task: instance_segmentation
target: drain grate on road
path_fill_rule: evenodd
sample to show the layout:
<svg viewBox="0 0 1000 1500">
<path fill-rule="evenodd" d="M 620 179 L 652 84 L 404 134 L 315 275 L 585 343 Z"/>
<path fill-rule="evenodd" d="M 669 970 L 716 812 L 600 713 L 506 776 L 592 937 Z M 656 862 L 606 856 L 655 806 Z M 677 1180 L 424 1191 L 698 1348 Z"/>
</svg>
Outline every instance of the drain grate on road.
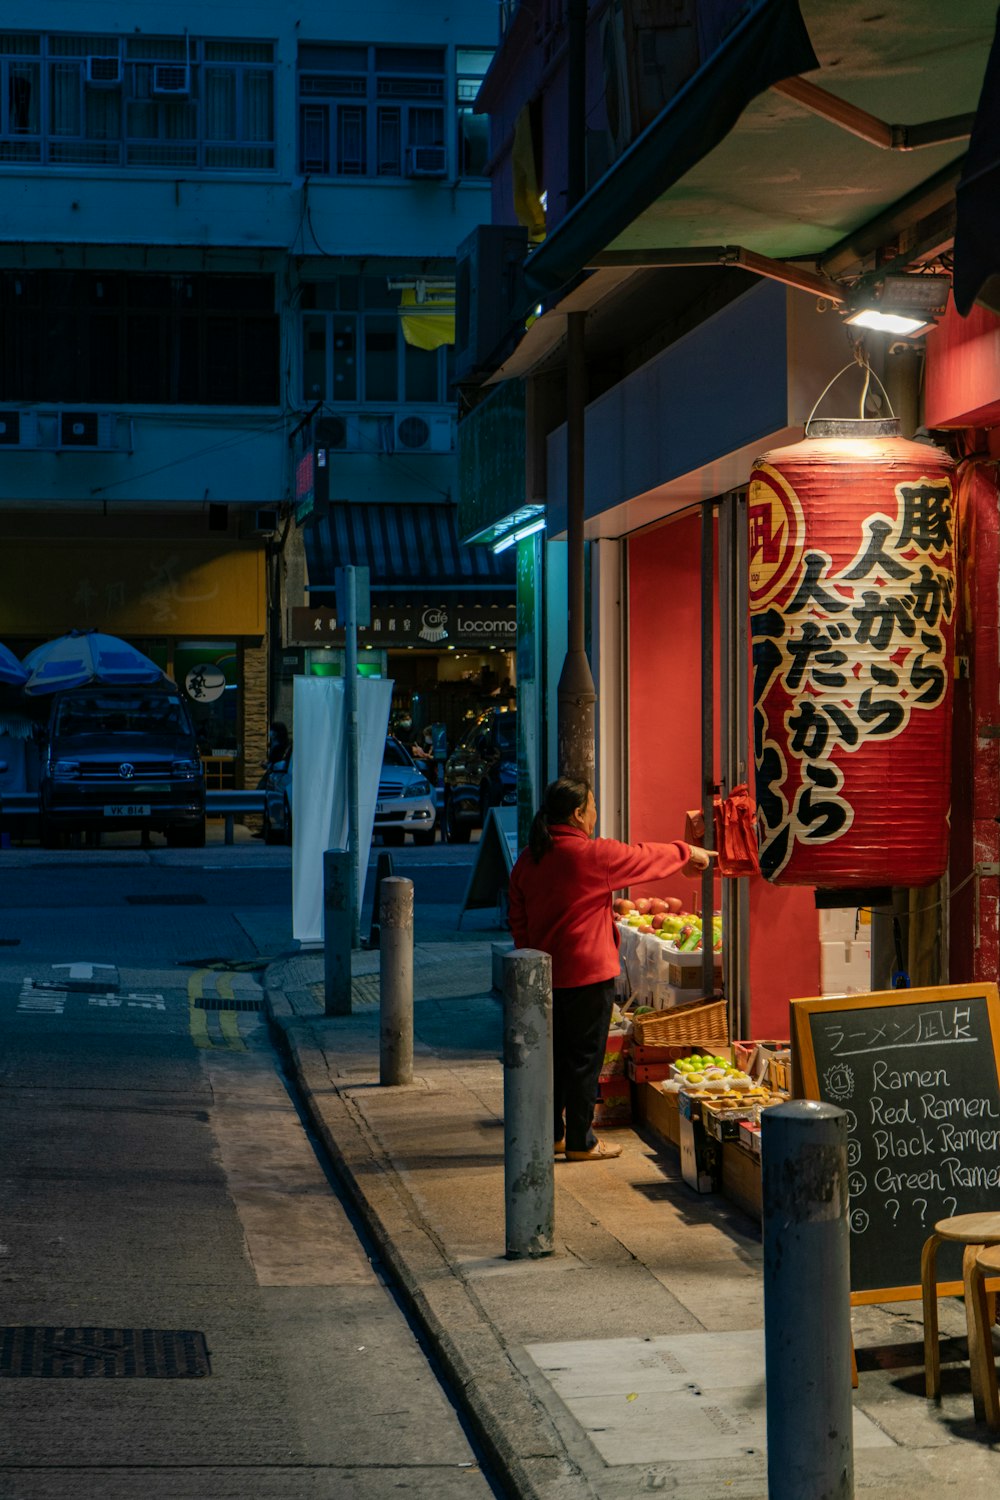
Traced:
<svg viewBox="0 0 1000 1500">
<path fill-rule="evenodd" d="M 127 904 L 155 906 L 181 906 L 201 904 L 206 904 L 206 899 L 204 895 L 197 893 L 164 893 L 160 894 L 131 894 L 124 896 Z"/>
<path fill-rule="evenodd" d="M 52 1328 L 27 1325 L 0 1328 L 0 1377 L 81 1378 L 105 1377 L 196 1378 L 211 1375 L 209 1357 L 203 1332 L 183 1330 L 127 1329 L 85 1327 L 79 1328 Z"/>
<path fill-rule="evenodd" d="M 192 1008 L 212 1012 L 232 1011 L 251 1012 L 260 1012 L 263 1008 L 263 998 L 248 998 L 220 997 L 215 995 L 201 997 L 191 1000 Z"/>
</svg>

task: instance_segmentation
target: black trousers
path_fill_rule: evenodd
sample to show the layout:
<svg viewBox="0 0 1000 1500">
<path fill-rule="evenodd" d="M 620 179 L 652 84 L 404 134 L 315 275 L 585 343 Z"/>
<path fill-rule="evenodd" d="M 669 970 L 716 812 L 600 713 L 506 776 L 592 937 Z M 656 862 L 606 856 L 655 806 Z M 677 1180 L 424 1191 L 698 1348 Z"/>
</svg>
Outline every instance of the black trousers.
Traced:
<svg viewBox="0 0 1000 1500">
<path fill-rule="evenodd" d="M 592 1129 L 594 1107 L 598 1094 L 598 1080 L 604 1058 L 612 1011 L 615 983 L 608 981 L 578 987 L 554 989 L 553 997 L 554 1140 L 560 1140 L 565 1135 L 567 1151 L 589 1150 L 597 1141 Z"/>
</svg>

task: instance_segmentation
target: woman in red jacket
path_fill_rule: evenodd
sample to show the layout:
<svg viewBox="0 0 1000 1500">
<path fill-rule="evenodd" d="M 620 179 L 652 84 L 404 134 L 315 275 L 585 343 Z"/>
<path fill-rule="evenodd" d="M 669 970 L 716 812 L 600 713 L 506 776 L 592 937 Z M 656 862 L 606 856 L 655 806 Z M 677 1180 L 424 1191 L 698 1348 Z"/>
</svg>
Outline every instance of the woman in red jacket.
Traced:
<svg viewBox="0 0 1000 1500">
<path fill-rule="evenodd" d="M 547 786 L 542 807 L 533 820 L 528 845 L 514 865 L 509 886 L 509 919 L 516 946 L 546 951 L 552 959 L 555 1152 L 575 1161 L 619 1157 L 622 1146 L 597 1139 L 592 1130 L 593 1111 L 611 1018 L 615 983 L 619 970 L 618 937 L 612 910 L 613 892 L 635 881 L 665 878 L 679 871 L 691 877 L 709 867 L 713 853 L 684 842 L 631 844 L 594 837 L 598 811 L 588 783 L 562 777 Z"/>
</svg>

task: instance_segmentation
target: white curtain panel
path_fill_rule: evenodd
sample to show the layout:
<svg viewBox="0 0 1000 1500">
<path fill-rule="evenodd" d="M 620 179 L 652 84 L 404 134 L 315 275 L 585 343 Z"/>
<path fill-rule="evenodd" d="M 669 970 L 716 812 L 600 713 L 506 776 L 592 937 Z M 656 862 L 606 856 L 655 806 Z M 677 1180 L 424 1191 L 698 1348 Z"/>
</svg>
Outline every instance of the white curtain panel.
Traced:
<svg viewBox="0 0 1000 1500">
<path fill-rule="evenodd" d="M 328 849 L 347 847 L 347 820 L 344 689 L 343 678 L 295 677 L 294 682 L 293 721 L 293 841 L 292 882 L 293 936 L 302 944 L 323 943 L 323 853 Z M 392 680 L 357 678 L 359 740 L 359 905 L 362 896 L 371 846 L 376 801 L 392 697 Z"/>
</svg>

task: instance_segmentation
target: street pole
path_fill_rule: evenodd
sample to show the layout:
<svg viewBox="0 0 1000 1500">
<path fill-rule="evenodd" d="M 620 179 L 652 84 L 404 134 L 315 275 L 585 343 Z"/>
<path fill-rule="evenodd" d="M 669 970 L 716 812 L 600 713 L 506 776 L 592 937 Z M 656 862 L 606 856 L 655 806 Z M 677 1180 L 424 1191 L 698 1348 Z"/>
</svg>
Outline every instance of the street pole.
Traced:
<svg viewBox="0 0 1000 1500">
<path fill-rule="evenodd" d="M 346 734 L 345 738 L 348 829 L 348 850 L 350 857 L 351 903 L 351 948 L 360 948 L 359 851 L 359 741 L 357 699 L 357 641 L 358 621 L 356 569 L 348 565 L 344 569 L 346 602 L 345 619 L 345 665 L 344 670 Z"/>
<path fill-rule="evenodd" d="M 850 1500 L 854 1496 L 846 1114 L 825 1102 L 797 1100 L 762 1111 L 762 1164 L 766 1410 L 769 1500 Z"/>
<path fill-rule="evenodd" d="M 380 904 L 380 1085 L 402 1085 L 411 1083 L 413 1076 L 413 884 L 410 879 L 389 876 L 382 881 Z"/>
<path fill-rule="evenodd" d="M 351 893 L 351 866 L 349 853 L 340 848 L 324 851 L 323 863 L 324 942 L 324 984 L 325 1012 L 327 1016 L 350 1015 L 352 1010 L 351 934 L 354 899 Z"/>
<path fill-rule="evenodd" d="M 584 455 L 586 387 L 585 340 L 585 313 L 568 313 L 567 318 L 567 572 L 568 620 L 567 650 L 557 690 L 557 747 L 558 775 L 595 783 L 595 687 L 585 648 Z"/>
<path fill-rule="evenodd" d="M 504 1163 L 506 1259 L 537 1258 L 552 1254 L 554 1231 L 554 1109 L 553 1086 L 551 958 L 540 950 L 522 949 L 503 956 Z"/>
</svg>

